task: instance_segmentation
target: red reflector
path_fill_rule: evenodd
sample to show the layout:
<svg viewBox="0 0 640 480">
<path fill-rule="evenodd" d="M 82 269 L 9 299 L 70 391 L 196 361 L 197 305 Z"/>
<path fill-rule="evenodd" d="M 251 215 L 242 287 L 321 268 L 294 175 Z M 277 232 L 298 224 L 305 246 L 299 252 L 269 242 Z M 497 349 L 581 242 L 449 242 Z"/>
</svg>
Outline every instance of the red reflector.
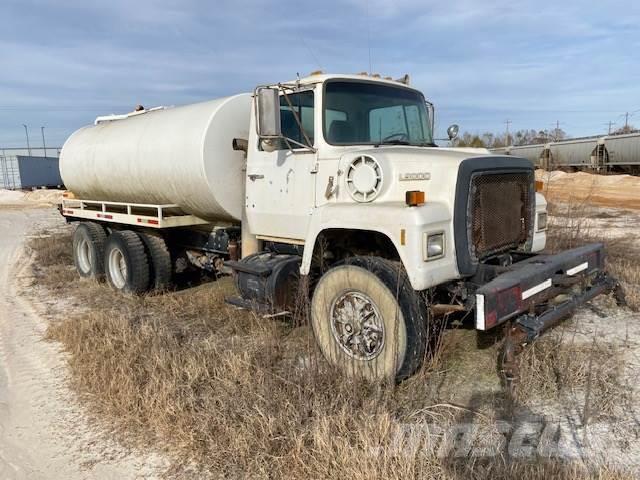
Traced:
<svg viewBox="0 0 640 480">
<path fill-rule="evenodd" d="M 69 210 L 67 209 L 63 211 L 66 214 L 73 214 L 74 212 L 73 210 Z"/>
<path fill-rule="evenodd" d="M 485 329 L 487 329 L 491 328 L 497 324 L 497 316 L 496 311 L 491 311 L 485 315 Z"/>
<path fill-rule="evenodd" d="M 113 218 L 112 215 L 108 214 L 97 214 L 97 216 L 98 218 L 111 219 Z"/>
<path fill-rule="evenodd" d="M 503 315 L 508 314 L 521 309 L 523 304 L 522 299 L 522 291 L 519 285 L 498 293 L 497 298 L 497 306 Z"/>
<path fill-rule="evenodd" d="M 159 221 L 157 220 L 151 219 L 137 218 L 137 222 L 140 223 L 144 223 L 156 225 L 159 225 Z"/>
</svg>

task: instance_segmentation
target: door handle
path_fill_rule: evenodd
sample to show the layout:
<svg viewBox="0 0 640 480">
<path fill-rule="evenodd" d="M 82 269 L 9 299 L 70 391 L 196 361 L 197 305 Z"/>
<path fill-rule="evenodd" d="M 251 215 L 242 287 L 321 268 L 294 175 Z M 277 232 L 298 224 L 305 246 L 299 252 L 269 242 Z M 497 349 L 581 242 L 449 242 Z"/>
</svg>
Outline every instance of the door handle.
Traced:
<svg viewBox="0 0 640 480">
<path fill-rule="evenodd" d="M 328 200 L 335 194 L 337 190 L 337 186 L 335 182 L 334 176 L 329 176 L 328 181 L 325 192 L 325 198 Z"/>
<path fill-rule="evenodd" d="M 248 177 L 251 181 L 259 180 L 260 179 L 264 179 L 264 175 L 260 174 L 249 174 Z"/>
</svg>

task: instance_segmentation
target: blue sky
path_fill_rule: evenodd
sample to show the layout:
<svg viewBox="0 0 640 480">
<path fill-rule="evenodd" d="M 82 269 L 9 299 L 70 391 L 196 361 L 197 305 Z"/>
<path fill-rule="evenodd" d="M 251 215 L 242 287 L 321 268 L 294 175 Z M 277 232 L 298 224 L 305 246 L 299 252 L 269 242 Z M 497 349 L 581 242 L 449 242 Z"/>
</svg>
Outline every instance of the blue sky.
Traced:
<svg viewBox="0 0 640 480">
<path fill-rule="evenodd" d="M 47 145 L 62 144 L 68 135 L 81 126 L 92 122 L 97 115 L 128 111 L 139 102 L 146 106 L 182 104 L 250 90 L 254 85 L 290 79 L 320 69 L 330 72 L 351 73 L 369 70 L 369 46 L 373 71 L 396 77 L 409 72 L 414 85 L 436 104 L 438 136 L 443 136 L 447 125 L 456 121 L 467 132 L 504 131 L 506 118 L 512 120 L 511 128 L 550 128 L 558 119 L 562 128 L 574 136 L 604 132 L 609 120 L 623 124 L 622 112 L 640 110 L 640 3 L 627 1 L 526 1 L 336 0 L 287 2 L 171 0 L 113 0 L 97 2 L 73 0 L 1 0 L 0 9 L 0 147 L 25 145 L 23 124 L 29 124 L 33 144 L 40 144 L 40 126 L 46 126 Z M 640 125 L 640 112 L 630 119 Z"/>
</svg>

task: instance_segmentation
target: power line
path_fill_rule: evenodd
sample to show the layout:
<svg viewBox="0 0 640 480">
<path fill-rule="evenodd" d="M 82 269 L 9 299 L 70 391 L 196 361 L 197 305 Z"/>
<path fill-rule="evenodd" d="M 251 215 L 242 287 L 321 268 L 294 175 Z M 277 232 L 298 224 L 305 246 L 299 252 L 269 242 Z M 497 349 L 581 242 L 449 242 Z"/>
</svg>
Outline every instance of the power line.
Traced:
<svg viewBox="0 0 640 480">
<path fill-rule="evenodd" d="M 623 128 L 627 129 L 629 124 L 629 118 L 633 116 L 635 113 L 640 112 L 640 110 L 636 110 L 631 112 L 628 111 L 620 115 L 620 117 L 624 117 L 625 119 L 625 127 Z"/>
<path fill-rule="evenodd" d="M 317 65 L 320 70 L 324 69 L 323 68 L 318 58 L 314 52 L 309 46 L 303 36 L 299 36 L 300 39 L 302 43 Z"/>
</svg>

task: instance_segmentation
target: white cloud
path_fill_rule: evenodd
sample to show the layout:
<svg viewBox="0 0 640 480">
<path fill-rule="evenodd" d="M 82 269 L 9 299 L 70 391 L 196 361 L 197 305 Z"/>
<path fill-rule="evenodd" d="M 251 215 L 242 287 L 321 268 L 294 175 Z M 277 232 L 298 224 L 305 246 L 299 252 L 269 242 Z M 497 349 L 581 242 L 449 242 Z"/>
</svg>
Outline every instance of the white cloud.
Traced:
<svg viewBox="0 0 640 480">
<path fill-rule="evenodd" d="M 490 3 L 474 1 L 360 0 L 288 3 L 255 1 L 153 0 L 94 2 L 75 0 L 2 0 L 0 16 L 7 21 L 0 33 L 0 143 L 22 141 L 11 125 L 46 120 L 60 138 L 104 110 L 143 102 L 147 104 L 178 104 L 251 89 L 255 84 L 292 78 L 318 68 L 336 72 L 367 71 L 370 47 L 374 71 L 395 76 L 410 72 L 414 83 L 439 104 L 442 123 L 455 120 L 472 129 L 499 129 L 506 116 L 522 118 L 522 127 L 543 128 L 560 116 L 580 134 L 607 120 L 610 112 L 639 109 L 640 87 L 630 79 L 640 76 L 635 53 L 640 45 L 636 26 L 640 20 L 640 5 L 615 0 L 607 2 L 496 0 Z"/>
</svg>

